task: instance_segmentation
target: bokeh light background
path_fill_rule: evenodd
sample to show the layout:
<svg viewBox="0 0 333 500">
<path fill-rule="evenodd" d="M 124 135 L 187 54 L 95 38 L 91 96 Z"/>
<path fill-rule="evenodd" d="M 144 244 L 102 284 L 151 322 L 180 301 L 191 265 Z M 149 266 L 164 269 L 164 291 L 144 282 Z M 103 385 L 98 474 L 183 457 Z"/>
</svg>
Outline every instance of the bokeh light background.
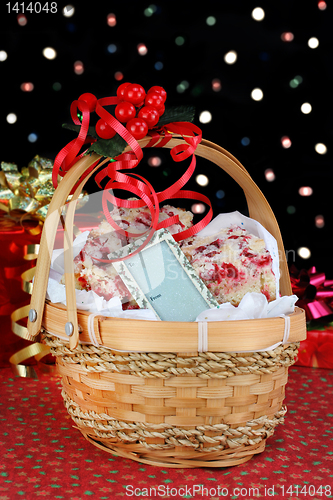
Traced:
<svg viewBox="0 0 333 500">
<path fill-rule="evenodd" d="M 333 65 L 332 4 L 323 0 L 237 1 L 208 1 L 196 3 L 183 1 L 147 1 L 117 2 L 24 2 L 26 11 L 22 13 L 22 3 L 2 2 L 0 15 L 1 133 L 0 161 L 16 162 L 21 169 L 37 154 L 54 159 L 58 151 L 75 136 L 61 127 L 64 122 L 70 122 L 69 105 L 84 92 L 92 92 L 98 97 L 115 95 L 118 84 L 126 81 L 139 83 L 147 89 L 153 85 L 162 85 L 168 92 L 168 105 L 191 104 L 196 108 L 195 123 L 203 130 L 203 137 L 224 147 L 240 160 L 268 199 L 279 223 L 286 248 L 298 268 L 309 268 L 314 265 L 329 278 L 333 278 L 332 251 L 332 83 Z M 199 189 L 211 199 L 215 213 L 237 210 L 247 215 L 245 200 L 240 190 L 232 180 L 203 164 L 198 166 L 197 176 L 191 180 L 190 189 Z M 151 178 L 157 189 L 177 177 L 176 167 L 169 156 L 158 151 L 149 151 L 142 162 L 140 173 Z M 193 210 L 199 214 L 203 207 L 196 205 Z"/>
</svg>

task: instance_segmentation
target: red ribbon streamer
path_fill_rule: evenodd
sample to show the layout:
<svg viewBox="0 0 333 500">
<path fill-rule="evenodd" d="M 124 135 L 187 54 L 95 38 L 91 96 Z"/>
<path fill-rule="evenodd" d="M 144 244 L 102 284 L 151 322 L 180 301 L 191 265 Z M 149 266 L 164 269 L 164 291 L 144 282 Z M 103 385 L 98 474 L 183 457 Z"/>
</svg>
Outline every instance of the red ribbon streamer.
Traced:
<svg viewBox="0 0 333 500">
<path fill-rule="evenodd" d="M 154 232 L 161 227 L 167 227 L 179 221 L 178 216 L 170 217 L 162 222 L 158 223 L 159 204 L 168 199 L 193 199 L 203 202 L 209 206 L 209 211 L 201 221 L 190 228 L 174 235 L 174 239 L 178 241 L 190 237 L 205 227 L 212 220 L 213 213 L 210 201 L 205 195 L 191 191 L 183 191 L 182 189 L 192 176 L 196 166 L 195 151 L 202 138 L 202 132 L 196 125 L 186 122 L 174 122 L 160 128 L 149 131 L 150 140 L 146 147 L 163 147 L 169 142 L 173 134 L 181 135 L 185 142 L 172 148 L 170 152 L 172 159 L 177 163 L 191 157 L 190 165 L 182 176 L 173 184 L 163 191 L 156 193 L 150 183 L 141 176 L 133 173 L 127 174 L 120 171 L 136 168 L 144 155 L 139 144 L 126 128 L 103 107 L 117 104 L 121 101 L 116 97 L 109 97 L 96 100 L 96 114 L 118 133 L 130 145 L 131 151 L 120 155 L 105 168 L 96 174 L 95 181 L 101 189 L 101 183 L 105 178 L 110 177 L 103 190 L 102 204 L 104 213 L 109 223 L 122 235 L 139 237 L 148 233 L 134 234 L 126 231 L 118 226 L 111 216 L 107 206 L 107 202 L 126 208 L 136 208 L 147 206 L 151 214 L 152 222 L 148 235 L 144 243 L 135 253 L 141 250 L 150 240 Z M 96 140 L 88 136 L 90 117 L 89 106 L 83 101 L 77 100 L 72 103 L 70 110 L 72 119 L 75 124 L 80 126 L 78 137 L 66 145 L 58 154 L 54 162 L 53 175 L 53 183 L 56 188 L 58 175 L 63 176 L 87 151 L 79 152 L 85 144 L 92 143 Z M 113 189 L 122 189 L 131 192 L 137 196 L 139 200 L 126 200 L 117 198 L 109 191 Z M 99 163 L 98 159 L 81 177 L 73 188 L 72 194 L 79 183 Z M 78 119 L 77 114 L 78 108 L 82 113 L 82 122 Z"/>
<path fill-rule="evenodd" d="M 315 266 L 308 270 L 303 270 L 299 271 L 295 266 L 291 266 L 290 271 L 291 282 L 293 293 L 299 297 L 297 305 L 305 310 L 307 320 L 316 319 L 332 314 L 333 314 L 333 280 L 326 280 L 326 277 L 324 273 L 317 273 Z"/>
</svg>

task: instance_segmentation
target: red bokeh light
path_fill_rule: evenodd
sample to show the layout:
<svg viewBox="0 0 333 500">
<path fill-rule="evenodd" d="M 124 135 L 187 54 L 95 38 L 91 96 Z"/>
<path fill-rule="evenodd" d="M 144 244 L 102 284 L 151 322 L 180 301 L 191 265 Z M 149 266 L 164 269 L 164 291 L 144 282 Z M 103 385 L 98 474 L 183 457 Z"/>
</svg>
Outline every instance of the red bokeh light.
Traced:
<svg viewBox="0 0 333 500">
<path fill-rule="evenodd" d="M 23 83 L 22 83 L 20 87 L 22 91 L 27 92 L 31 92 L 34 88 L 34 86 L 32 82 L 25 82 Z"/>
<path fill-rule="evenodd" d="M 121 81 L 124 77 L 123 73 L 119 71 L 118 71 L 114 74 L 114 78 L 118 81 Z"/>
<path fill-rule="evenodd" d="M 281 39 L 285 42 L 291 42 L 294 38 L 294 37 L 293 33 L 289 32 L 285 32 L 281 34 Z"/>
<path fill-rule="evenodd" d="M 117 22 L 116 17 L 116 15 L 112 13 L 110 13 L 109 15 L 108 13 L 107 20 L 107 24 L 111 27 L 112 27 L 116 26 Z"/>
</svg>

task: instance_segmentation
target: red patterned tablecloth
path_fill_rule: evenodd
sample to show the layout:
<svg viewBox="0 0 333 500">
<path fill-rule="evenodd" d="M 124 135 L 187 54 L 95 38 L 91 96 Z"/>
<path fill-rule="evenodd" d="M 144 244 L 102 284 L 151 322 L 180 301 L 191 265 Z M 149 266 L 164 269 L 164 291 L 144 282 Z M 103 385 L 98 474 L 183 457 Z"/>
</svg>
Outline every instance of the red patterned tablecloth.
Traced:
<svg viewBox="0 0 333 500">
<path fill-rule="evenodd" d="M 99 450 L 87 442 L 73 424 L 64 407 L 60 393 L 61 383 L 59 377 L 43 374 L 36 380 L 14 377 L 8 368 L 0 370 L 1 391 L 0 400 L 0 500 L 47 498 L 51 499 L 82 500 L 90 498 L 101 500 L 135 498 L 154 500 L 159 498 L 220 500 L 221 498 L 254 500 L 260 498 L 294 499 L 305 498 L 320 499 L 333 498 L 333 370 L 295 366 L 290 369 L 285 402 L 288 408 L 285 424 L 278 426 L 274 434 L 267 442 L 266 450 L 246 463 L 233 468 L 172 469 L 149 466 L 114 456 Z"/>
</svg>

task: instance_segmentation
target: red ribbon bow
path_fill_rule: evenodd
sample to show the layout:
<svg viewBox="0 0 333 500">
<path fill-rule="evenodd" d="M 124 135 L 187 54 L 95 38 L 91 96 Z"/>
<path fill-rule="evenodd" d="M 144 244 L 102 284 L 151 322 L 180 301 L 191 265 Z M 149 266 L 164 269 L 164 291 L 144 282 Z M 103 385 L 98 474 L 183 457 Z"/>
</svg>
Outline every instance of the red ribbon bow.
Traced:
<svg viewBox="0 0 333 500">
<path fill-rule="evenodd" d="M 290 271 L 291 282 L 293 293 L 299 297 L 297 305 L 305 310 L 307 320 L 315 319 L 332 314 L 333 314 L 333 280 L 326 280 L 326 277 L 324 273 L 317 273 L 316 269 L 314 266 L 308 270 L 304 270 L 299 271 L 295 266 L 291 266 Z"/>
<path fill-rule="evenodd" d="M 172 137 L 173 133 L 182 136 L 185 142 L 172 148 L 170 152 L 171 156 L 176 163 L 191 157 L 191 163 L 183 175 L 172 185 L 157 194 L 152 185 L 143 177 L 134 173 L 126 174 L 121 171 L 136 168 L 144 155 L 138 142 L 122 124 L 103 107 L 117 104 L 121 101 L 116 97 L 108 97 L 97 100 L 95 112 L 124 139 L 130 147 L 132 151 L 120 155 L 105 168 L 98 172 L 95 178 L 97 185 L 102 189 L 101 182 L 106 178 L 110 178 L 104 187 L 102 201 L 103 211 L 109 223 L 121 234 L 132 237 L 139 237 L 148 233 L 136 234 L 130 233 L 120 228 L 112 218 L 107 206 L 108 202 L 118 206 L 129 208 L 136 208 L 147 206 L 150 212 L 152 220 L 149 233 L 143 245 L 138 248 L 135 253 L 141 250 L 150 240 L 156 230 L 174 224 L 179 220 L 178 216 L 172 216 L 160 223 L 158 221 L 160 203 L 168 199 L 182 198 L 187 199 L 195 199 L 205 203 L 209 206 L 209 210 L 203 219 L 188 229 L 173 235 L 174 239 L 178 241 L 190 237 L 205 227 L 211 221 L 213 213 L 210 200 L 202 194 L 182 189 L 194 173 L 196 162 L 195 151 L 202 138 L 202 131 L 195 125 L 188 122 L 173 122 L 159 129 L 150 130 L 148 134 L 151 138 L 146 147 L 163 147 Z M 72 119 L 75 124 L 80 126 L 78 137 L 66 145 L 58 154 L 54 162 L 53 175 L 53 183 L 56 188 L 58 175 L 63 176 L 87 151 L 80 152 L 82 147 L 86 144 L 96 142 L 88 134 L 90 119 L 90 111 L 87 103 L 81 100 L 77 100 L 72 103 L 70 110 Z M 139 198 L 138 200 L 131 200 L 116 198 L 109 190 L 121 189 L 131 192 Z M 98 159 L 84 174 L 78 181 L 72 190 L 72 194 L 79 183 L 99 163 Z M 82 123 L 77 116 L 78 107 L 82 113 Z"/>
</svg>

